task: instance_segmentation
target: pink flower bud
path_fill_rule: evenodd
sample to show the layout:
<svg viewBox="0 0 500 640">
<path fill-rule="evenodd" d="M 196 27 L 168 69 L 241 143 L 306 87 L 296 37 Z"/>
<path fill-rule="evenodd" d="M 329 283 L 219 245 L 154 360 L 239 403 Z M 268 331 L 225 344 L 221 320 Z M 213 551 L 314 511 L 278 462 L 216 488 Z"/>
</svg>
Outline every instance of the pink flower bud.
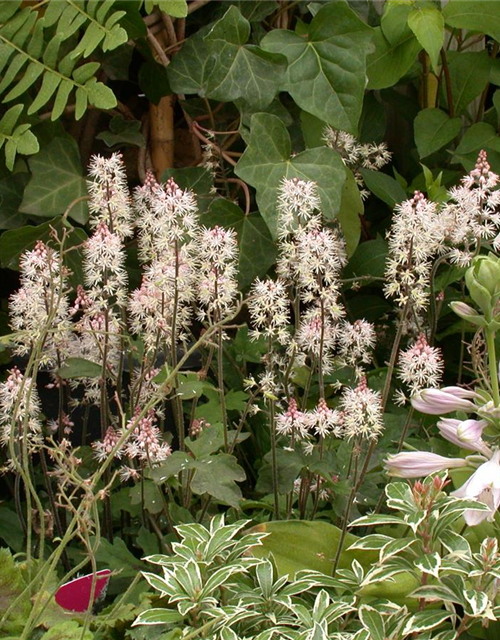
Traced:
<svg viewBox="0 0 500 640">
<path fill-rule="evenodd" d="M 490 511 L 477 511 L 473 509 L 467 510 L 464 514 L 464 519 L 468 525 L 473 526 L 480 523 L 486 519 L 490 522 L 494 520 L 495 513 L 500 505 L 500 450 L 497 449 L 493 454 L 490 460 L 481 465 L 461 487 L 451 494 L 457 497 L 475 500 L 488 506 Z"/>
<path fill-rule="evenodd" d="M 458 387 L 451 386 L 440 389 L 425 389 L 416 394 L 411 400 L 412 406 L 419 411 L 431 415 L 438 415 L 444 413 L 448 413 L 460 410 L 468 412 L 476 411 L 477 407 L 474 403 L 467 399 L 476 397 L 477 393 Z"/>
<path fill-rule="evenodd" d="M 469 419 L 464 421 L 448 418 L 442 418 L 437 424 L 442 436 L 450 442 L 462 448 L 481 453 L 489 457 L 491 456 L 491 450 L 482 438 L 482 432 L 488 423 L 484 420 L 477 420 Z"/>
<path fill-rule="evenodd" d="M 404 478 L 416 478 L 426 476 L 432 473 L 448 469 L 467 466 L 467 461 L 462 458 L 448 458 L 429 452 L 415 451 L 417 452 L 404 452 L 389 456 L 385 463 L 387 472 L 392 476 Z"/>
</svg>

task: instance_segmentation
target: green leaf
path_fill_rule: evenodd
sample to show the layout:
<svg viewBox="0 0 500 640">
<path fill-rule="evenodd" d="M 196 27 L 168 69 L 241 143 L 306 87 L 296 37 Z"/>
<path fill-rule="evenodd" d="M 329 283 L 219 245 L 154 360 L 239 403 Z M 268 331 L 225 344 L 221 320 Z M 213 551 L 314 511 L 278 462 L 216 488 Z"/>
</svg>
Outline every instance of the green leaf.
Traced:
<svg viewBox="0 0 500 640">
<path fill-rule="evenodd" d="M 454 103 L 455 115 L 459 116 L 465 111 L 470 102 L 476 98 L 484 89 L 489 81 L 491 63 L 491 59 L 486 51 L 468 52 L 456 54 L 449 64 L 449 69 L 452 95 Z"/>
<path fill-rule="evenodd" d="M 335 556 L 341 533 L 340 529 L 329 523 L 320 520 L 312 521 L 290 520 L 263 523 L 252 528 L 251 532 L 261 532 L 270 534 L 263 539 L 262 544 L 251 549 L 252 554 L 259 558 L 272 556 L 275 563 L 279 576 L 293 576 L 299 571 L 307 569 L 331 575 Z M 347 532 L 339 564 L 339 568 L 350 568 L 352 560 L 356 559 L 365 567 L 369 567 L 371 563 L 376 561 L 377 554 L 372 551 L 359 550 L 355 551 L 346 551 L 359 538 Z"/>
<path fill-rule="evenodd" d="M 403 3 L 390 1 L 384 3 L 384 11 L 380 23 L 383 34 L 389 43 L 396 44 L 406 37 L 412 34 L 408 24 L 408 16 L 413 9 L 412 4 L 404 2 Z"/>
<path fill-rule="evenodd" d="M 18 211 L 22 200 L 24 190 L 29 178 L 29 174 L 25 173 L 18 173 L 0 181 L 0 229 L 14 229 L 26 224 L 27 217 Z"/>
<path fill-rule="evenodd" d="M 386 174 L 376 171 L 368 169 L 359 169 L 367 188 L 376 196 L 392 208 L 406 199 L 406 193 L 397 180 Z"/>
<path fill-rule="evenodd" d="M 77 621 L 68 620 L 54 625 L 40 637 L 40 640 L 93 640 L 93 633 L 88 629 L 83 632 L 83 629 Z"/>
<path fill-rule="evenodd" d="M 134 120 L 126 120 L 121 115 L 117 115 L 110 120 L 109 127 L 109 131 L 105 131 L 98 134 L 96 138 L 104 141 L 109 148 L 115 145 L 129 145 L 144 148 L 146 144 L 144 137 L 140 131 L 141 127 L 141 122 Z"/>
<path fill-rule="evenodd" d="M 147 475 L 157 483 L 162 483 L 168 480 L 169 478 L 177 476 L 180 471 L 188 468 L 192 459 L 186 453 L 179 451 L 174 451 L 166 460 L 159 465 L 153 468 L 148 470 Z"/>
<path fill-rule="evenodd" d="M 371 640 L 386 640 L 384 621 L 382 615 L 374 608 L 363 604 L 358 611 L 360 620 L 364 628 L 369 632 Z"/>
<path fill-rule="evenodd" d="M 200 29 L 184 43 L 180 50 L 173 58 L 167 69 L 167 73 L 170 84 L 171 90 L 176 93 L 183 94 L 194 94 L 198 93 L 203 96 L 205 92 L 206 83 L 215 63 L 210 47 L 204 39 L 210 29 L 210 25 Z"/>
<path fill-rule="evenodd" d="M 267 34 L 261 42 L 262 47 L 274 53 L 284 54 L 289 62 L 282 89 L 288 91 L 299 106 L 336 128 L 356 134 L 361 111 L 365 86 L 366 58 L 373 32 L 348 6 L 343 0 L 326 4 L 316 15 L 309 26 L 307 38 L 294 32 L 280 29 L 276 29 Z"/>
<path fill-rule="evenodd" d="M 421 45 L 412 33 L 405 35 L 402 39 L 397 42 L 393 43 L 386 39 L 380 27 L 376 27 L 373 36 L 374 51 L 368 56 L 367 61 L 368 89 L 381 89 L 394 86 L 408 71 L 416 59 L 417 55 L 421 49 Z"/>
<path fill-rule="evenodd" d="M 68 135 L 63 137 L 58 137 L 53 140 L 28 162 L 32 177 L 25 190 L 23 201 L 20 208 L 21 212 L 42 217 L 50 217 L 63 214 L 68 206 L 77 198 L 87 195 L 86 183 L 82 173 L 79 151 L 76 141 Z M 83 201 L 73 207 L 69 216 L 83 225 L 88 220 L 88 210 L 87 203 Z"/>
<path fill-rule="evenodd" d="M 141 65 L 139 73 L 139 85 L 141 89 L 145 94 L 147 99 L 154 104 L 158 104 L 162 97 L 172 94 L 168 77 L 167 69 L 162 65 L 154 61 L 147 61 Z"/>
<path fill-rule="evenodd" d="M 188 14 L 188 9 L 186 0 L 146 0 L 145 4 L 147 13 L 151 13 L 156 5 L 160 11 L 162 11 L 173 17 L 182 18 L 186 17 Z"/>
<path fill-rule="evenodd" d="M 209 48 L 209 55 L 214 59 L 214 65 L 205 87 L 207 97 L 227 102 L 242 98 L 252 106 L 263 108 L 271 103 L 278 91 L 284 76 L 286 65 L 285 57 L 266 51 L 255 45 L 246 45 L 250 32 L 250 24 L 241 14 L 235 6 L 231 6 L 221 20 L 216 23 L 204 39 Z"/>
<path fill-rule="evenodd" d="M 416 6 L 410 13 L 408 17 L 408 25 L 415 35 L 420 44 L 428 54 L 434 71 L 438 72 L 439 57 L 441 49 L 444 43 L 444 19 L 442 14 L 437 7 L 431 5 L 429 6 Z"/>
<path fill-rule="evenodd" d="M 385 263 L 388 249 L 386 241 L 380 235 L 375 239 L 361 243 L 351 258 L 344 272 L 344 277 L 349 278 L 364 276 L 383 277 L 385 272 Z"/>
<path fill-rule="evenodd" d="M 24 535 L 18 515 L 3 502 L 0 506 L 0 538 L 15 552 L 21 552 L 24 546 Z M 2 611 L 2 605 L 0 605 L 0 611 Z"/>
<path fill-rule="evenodd" d="M 437 578 L 439 577 L 439 573 L 441 568 L 441 557 L 437 552 L 432 554 L 427 554 L 421 557 L 421 559 L 414 564 L 419 569 L 424 573 L 430 574 Z"/>
<path fill-rule="evenodd" d="M 162 512 L 164 504 L 160 493 L 160 489 L 154 481 L 150 480 L 145 480 L 142 486 L 139 482 L 129 490 L 130 503 L 133 505 L 141 505 L 142 508 L 152 514 L 158 514 Z"/>
<path fill-rule="evenodd" d="M 75 357 L 67 359 L 62 367 L 60 367 L 57 373 L 61 378 L 65 379 L 80 378 L 84 377 L 89 378 L 99 378 L 102 374 L 102 366 L 83 358 Z"/>
<path fill-rule="evenodd" d="M 251 119 L 250 140 L 246 150 L 234 170 L 238 176 L 257 189 L 257 202 L 262 215 L 274 238 L 277 234 L 277 216 L 276 207 L 277 193 L 282 179 L 295 177 L 316 182 L 322 203 L 324 217 L 328 220 L 334 219 L 340 210 L 342 188 L 344 183 L 346 174 L 345 167 L 339 155 L 334 151 L 325 147 L 307 150 L 291 157 L 291 146 L 289 134 L 283 122 L 275 116 L 264 114 L 254 114 Z"/>
<path fill-rule="evenodd" d="M 420 158 L 423 158 L 439 150 L 459 134 L 462 126 L 460 118 L 451 118 L 445 113 L 439 109 L 435 108 L 429 108 L 419 112 L 414 122 L 414 128 L 415 140 Z"/>
<path fill-rule="evenodd" d="M 112 543 L 104 538 L 100 538 L 100 543 L 95 554 L 96 560 L 101 564 L 112 570 L 120 571 L 120 577 L 135 577 L 137 572 L 145 569 L 146 565 L 142 561 L 137 559 L 128 549 L 124 541 L 120 537 L 115 537 Z M 93 544 L 96 541 L 92 538 Z"/>
<path fill-rule="evenodd" d="M 488 34 L 498 42 L 500 42 L 500 1 L 496 0 L 449 0 L 443 10 L 443 15 L 447 24 L 453 27 L 462 28 Z"/>
<path fill-rule="evenodd" d="M 358 187 L 353 174 L 350 170 L 346 169 L 346 180 L 343 187 L 341 204 L 338 219 L 345 239 L 347 252 L 348 256 L 352 256 L 355 251 L 359 241 L 361 230 L 361 222 L 360 217 L 364 212 L 364 207 Z"/>
<path fill-rule="evenodd" d="M 182 621 L 184 617 L 178 611 L 161 608 L 154 608 L 141 612 L 133 623 L 132 626 L 142 625 L 173 624 Z"/>
<path fill-rule="evenodd" d="M 192 468 L 196 470 L 191 483 L 191 488 L 194 493 L 201 495 L 207 494 L 213 497 L 216 501 L 233 507 L 237 509 L 242 498 L 241 491 L 236 482 L 243 482 L 246 478 L 244 470 L 238 464 L 235 457 L 228 454 L 220 453 L 192 462 Z"/>
<path fill-rule="evenodd" d="M 238 282 L 242 290 L 247 289 L 256 277 L 263 277 L 274 263 L 276 258 L 276 248 L 265 222 L 258 213 L 245 214 L 236 204 L 221 198 L 213 201 L 210 206 L 209 213 L 202 217 L 203 224 L 210 227 L 218 225 L 228 228 L 232 228 L 238 233 L 239 261 Z"/>
</svg>

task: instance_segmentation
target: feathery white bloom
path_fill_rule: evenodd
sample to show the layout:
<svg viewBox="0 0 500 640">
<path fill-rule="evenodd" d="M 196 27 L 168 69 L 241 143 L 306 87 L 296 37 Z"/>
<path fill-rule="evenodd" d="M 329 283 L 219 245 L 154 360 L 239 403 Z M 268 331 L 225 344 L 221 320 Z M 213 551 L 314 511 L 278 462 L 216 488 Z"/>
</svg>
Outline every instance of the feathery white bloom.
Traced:
<svg viewBox="0 0 500 640">
<path fill-rule="evenodd" d="M 307 227 L 312 224 L 313 227 L 319 227 L 321 223 L 321 216 L 317 213 L 321 208 L 321 202 L 317 190 L 317 186 L 315 182 L 301 180 L 297 178 L 288 179 L 283 177 L 278 192 L 278 201 L 277 205 L 278 215 L 278 234 L 279 238 L 284 238 L 294 231 L 300 226 Z"/>
<path fill-rule="evenodd" d="M 91 214 L 90 221 L 91 226 L 96 226 L 103 221 L 121 240 L 132 235 L 132 213 L 129 189 L 128 189 L 126 172 L 121 153 L 113 153 L 108 159 L 98 155 L 92 156 L 89 167 L 89 175 L 90 179 L 87 183 L 88 189 L 90 195 L 89 208 Z"/>
<path fill-rule="evenodd" d="M 398 305 L 404 307 L 409 300 L 417 312 L 427 308 L 429 297 L 429 281 L 434 258 L 444 250 L 444 230 L 441 219 L 437 212 L 437 205 L 426 200 L 422 193 L 416 192 L 414 197 L 396 206 L 393 222 L 388 235 L 389 245 L 389 253 L 386 265 L 386 284 L 384 288 L 386 297 L 394 297 Z"/>
<path fill-rule="evenodd" d="M 261 280 L 257 278 L 252 285 L 250 297 L 248 301 L 248 308 L 254 329 L 248 333 L 252 339 L 257 339 L 262 335 L 272 340 L 276 340 L 283 345 L 289 340 L 289 335 L 287 329 L 289 322 L 289 303 L 284 282 L 280 279 L 274 280 Z"/>
<path fill-rule="evenodd" d="M 10 370 L 6 381 L 0 383 L 0 443 L 7 447 L 14 428 L 15 447 L 18 448 L 26 430 L 26 435 L 30 451 L 36 449 L 42 442 L 42 438 L 40 416 L 41 408 L 37 390 L 34 386 L 31 378 L 24 376 L 16 366 Z M 11 462 L 8 467 L 12 466 Z"/>
<path fill-rule="evenodd" d="M 343 416 L 340 411 L 329 408 L 324 398 L 320 398 L 316 407 L 309 415 L 310 429 L 318 436 L 323 438 L 329 435 L 340 437 L 342 433 L 343 421 Z"/>
<path fill-rule="evenodd" d="M 34 344 L 44 336 L 43 350 L 40 356 L 40 365 L 52 367 L 57 363 L 57 354 L 66 349 L 70 339 L 69 304 L 65 293 L 66 279 L 59 253 L 38 240 L 33 250 L 25 253 L 20 259 L 21 287 L 9 298 L 10 323 L 13 330 L 24 333 L 14 336 L 13 341 L 17 344 L 14 353 L 21 356 L 29 353 Z"/>
<path fill-rule="evenodd" d="M 87 294 L 97 307 L 104 309 L 108 308 L 110 299 L 114 298 L 119 306 L 125 305 L 126 297 L 127 273 L 125 267 L 125 256 L 121 239 L 117 234 L 112 233 L 106 223 L 100 222 L 97 226 L 92 236 L 85 242 L 83 250 L 84 255 L 83 266 Z"/>
<path fill-rule="evenodd" d="M 148 464 L 155 466 L 170 456 L 172 451 L 170 446 L 163 440 L 159 429 L 156 425 L 156 415 L 152 408 L 144 417 L 139 420 L 124 448 L 124 455 L 131 459 L 137 459 L 143 464 Z M 129 429 L 136 420 L 134 416 L 125 429 Z M 141 409 L 137 409 L 138 414 Z"/>
<path fill-rule="evenodd" d="M 91 444 L 94 451 L 94 457 L 100 462 L 104 461 L 110 455 L 120 438 L 120 434 L 111 426 L 108 428 L 102 441 L 95 441 Z M 120 447 L 113 456 L 119 459 L 123 454 L 123 447 Z"/>
<path fill-rule="evenodd" d="M 383 429 L 383 418 L 380 392 L 372 390 L 368 388 L 366 378 L 362 378 L 356 388 L 346 388 L 343 392 L 340 401 L 339 408 L 342 412 L 343 419 L 344 435 L 349 439 L 356 437 L 371 439 L 377 439 Z"/>
<path fill-rule="evenodd" d="M 237 276 L 238 248 L 236 233 L 231 229 L 226 229 L 216 226 L 212 229 L 201 227 L 198 238 L 198 269 L 197 280 L 198 298 L 202 307 L 199 312 L 199 317 L 203 320 L 206 316 L 213 321 L 219 321 L 233 309 L 238 290 Z"/>
<path fill-rule="evenodd" d="M 410 390 L 411 395 L 414 395 L 424 388 L 438 387 L 441 381 L 444 365 L 440 349 L 428 345 L 425 335 L 422 333 L 414 344 L 404 351 L 401 351 L 399 357 L 399 366 L 397 372 L 398 378 L 404 382 Z"/>
<path fill-rule="evenodd" d="M 369 364 L 373 357 L 371 352 L 375 345 L 376 337 L 374 326 L 362 318 L 352 323 L 345 321 L 342 322 L 339 329 L 339 355 L 343 365 L 358 368 L 360 364 Z"/>
<path fill-rule="evenodd" d="M 333 350 L 335 347 L 337 335 L 337 328 L 325 313 L 322 319 L 321 309 L 317 307 L 312 307 L 304 313 L 295 338 L 295 343 L 304 354 L 308 355 L 317 360 L 321 358 L 323 371 L 326 375 L 331 372 L 333 368 Z"/>
<path fill-rule="evenodd" d="M 286 412 L 277 415 L 276 420 L 276 430 L 277 434 L 295 438 L 299 440 L 309 437 L 309 418 L 307 414 L 299 410 L 298 409 L 296 400 L 291 398 Z"/>
</svg>

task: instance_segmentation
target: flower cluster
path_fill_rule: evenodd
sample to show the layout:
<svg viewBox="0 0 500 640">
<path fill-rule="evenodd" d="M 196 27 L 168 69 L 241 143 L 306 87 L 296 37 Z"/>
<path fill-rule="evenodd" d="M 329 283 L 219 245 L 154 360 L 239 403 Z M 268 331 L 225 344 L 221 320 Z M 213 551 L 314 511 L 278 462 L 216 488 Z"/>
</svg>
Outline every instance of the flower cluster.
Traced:
<svg viewBox="0 0 500 640">
<path fill-rule="evenodd" d="M 414 396 L 420 391 L 425 388 L 433 388 L 439 386 L 444 368 L 442 357 L 439 349 L 428 344 L 425 334 L 421 333 L 417 340 L 409 348 L 399 353 L 399 364 L 397 375 L 400 380 L 405 383 L 409 390 L 410 396 Z"/>
</svg>

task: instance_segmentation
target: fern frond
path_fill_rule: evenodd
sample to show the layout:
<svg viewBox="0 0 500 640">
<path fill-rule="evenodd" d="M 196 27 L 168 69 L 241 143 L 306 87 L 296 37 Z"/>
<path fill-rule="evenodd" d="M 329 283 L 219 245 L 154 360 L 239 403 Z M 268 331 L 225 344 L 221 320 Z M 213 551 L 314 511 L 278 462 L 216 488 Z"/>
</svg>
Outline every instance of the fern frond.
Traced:
<svg viewBox="0 0 500 640">
<path fill-rule="evenodd" d="M 87 57 L 99 46 L 105 52 L 116 48 L 128 41 L 128 33 L 117 23 L 127 12 L 119 11 L 110 12 L 116 0 L 66 0 L 62 2 L 58 0 L 51 0 L 45 14 L 47 27 L 57 23 L 57 31 L 64 34 L 65 39 L 71 36 L 85 24 L 85 33 L 72 54 L 76 58 L 80 56 Z"/>
<path fill-rule="evenodd" d="M 61 43 L 66 39 L 66 35 L 58 31 L 44 47 L 44 30 L 47 26 L 45 17 L 38 18 L 37 12 L 26 7 L 0 28 L 0 72 L 6 67 L 6 71 L 0 83 L 0 95 L 9 90 L 2 100 L 8 102 L 19 97 L 32 86 L 42 76 L 42 82 L 35 98 L 28 111 L 28 115 L 34 114 L 55 95 L 55 100 L 52 112 L 52 120 L 57 119 L 62 114 L 72 92 L 75 91 L 76 108 L 75 117 L 80 119 L 89 104 L 105 109 L 116 106 L 116 99 L 112 91 L 102 83 L 98 82 L 94 76 L 99 67 L 99 63 L 87 63 L 75 68 L 78 59 L 74 50 L 59 60 Z M 55 3 L 65 5 L 65 1 Z"/>
<path fill-rule="evenodd" d="M 16 125 L 24 108 L 22 104 L 18 104 L 8 110 L 0 121 L 0 149 L 5 145 L 5 151 L 6 165 L 9 170 L 13 170 L 16 154 L 20 153 L 24 155 L 30 155 L 39 152 L 39 145 L 37 139 L 30 129 L 31 125 L 27 123 Z"/>
</svg>

